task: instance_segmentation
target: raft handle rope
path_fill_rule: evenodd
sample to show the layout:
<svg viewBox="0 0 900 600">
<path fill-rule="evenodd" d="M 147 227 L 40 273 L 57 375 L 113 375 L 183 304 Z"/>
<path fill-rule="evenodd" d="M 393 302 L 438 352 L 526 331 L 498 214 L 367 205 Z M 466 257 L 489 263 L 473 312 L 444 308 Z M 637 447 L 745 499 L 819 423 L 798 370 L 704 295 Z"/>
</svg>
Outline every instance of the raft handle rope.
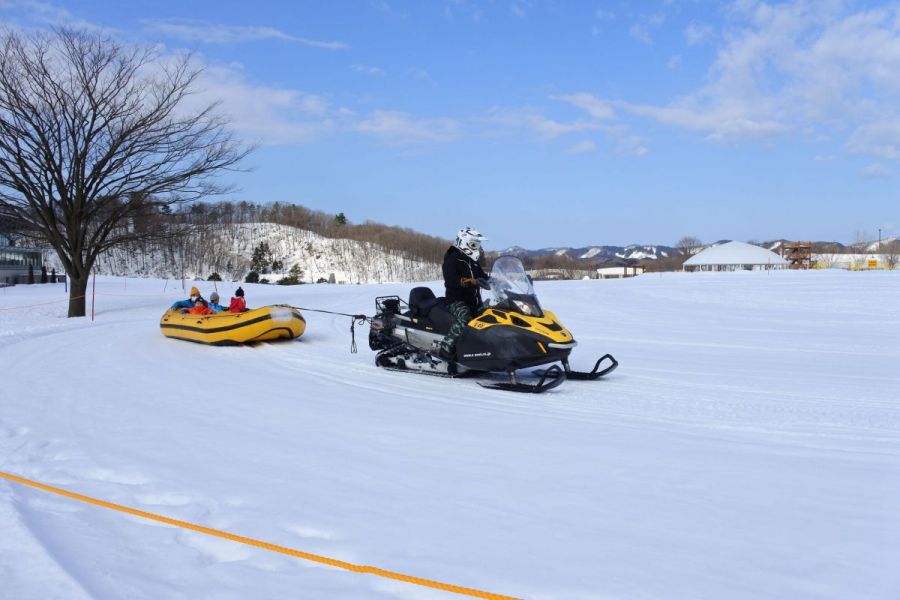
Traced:
<svg viewBox="0 0 900 600">
<path fill-rule="evenodd" d="M 358 351 L 355 335 L 355 327 L 367 323 L 371 323 L 371 318 L 366 316 L 365 314 L 355 314 L 332 311 L 321 309 L 299 307 L 295 306 L 290 307 L 300 311 L 313 312 L 342 316 L 351 317 L 350 329 L 351 337 L 351 353 L 355 355 Z"/>
<path fill-rule="evenodd" d="M 10 311 L 14 310 L 25 309 L 62 303 L 86 298 L 86 295 L 82 295 L 74 298 L 68 298 L 52 301 L 28 305 L 22 305 L 7 307 L 0 307 L 0 311 Z"/>
</svg>

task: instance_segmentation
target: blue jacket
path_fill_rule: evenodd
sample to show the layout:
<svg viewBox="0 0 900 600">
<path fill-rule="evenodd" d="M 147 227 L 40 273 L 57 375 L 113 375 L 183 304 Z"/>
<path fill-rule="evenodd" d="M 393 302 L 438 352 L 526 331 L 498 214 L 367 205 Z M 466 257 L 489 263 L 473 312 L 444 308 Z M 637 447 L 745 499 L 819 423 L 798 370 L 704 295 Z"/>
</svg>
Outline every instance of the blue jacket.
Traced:
<svg viewBox="0 0 900 600">
<path fill-rule="evenodd" d="M 176 309 L 186 308 L 189 309 L 194 307 L 195 302 L 189 299 L 180 301 L 174 303 L 171 308 Z"/>
<path fill-rule="evenodd" d="M 208 307 L 215 312 L 219 312 L 228 311 L 228 308 L 211 302 L 209 304 L 208 302 Z"/>
</svg>

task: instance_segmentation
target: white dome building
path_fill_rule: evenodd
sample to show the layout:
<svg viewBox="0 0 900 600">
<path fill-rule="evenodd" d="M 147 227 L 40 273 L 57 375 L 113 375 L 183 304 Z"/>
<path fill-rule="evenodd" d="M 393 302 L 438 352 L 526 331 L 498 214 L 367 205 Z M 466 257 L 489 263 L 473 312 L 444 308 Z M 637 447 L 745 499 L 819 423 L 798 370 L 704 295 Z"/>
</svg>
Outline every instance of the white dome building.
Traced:
<svg viewBox="0 0 900 600">
<path fill-rule="evenodd" d="M 738 241 L 733 241 L 706 249 L 686 260 L 683 266 L 684 271 L 723 271 L 785 269 L 789 267 L 788 261 L 768 249 Z"/>
</svg>

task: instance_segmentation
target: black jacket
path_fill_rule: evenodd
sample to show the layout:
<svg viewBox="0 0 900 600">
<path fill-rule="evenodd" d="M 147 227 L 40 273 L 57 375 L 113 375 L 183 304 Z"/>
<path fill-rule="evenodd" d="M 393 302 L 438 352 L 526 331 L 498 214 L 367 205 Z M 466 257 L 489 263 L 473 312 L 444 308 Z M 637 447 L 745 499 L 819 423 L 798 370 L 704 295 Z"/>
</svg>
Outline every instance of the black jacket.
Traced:
<svg viewBox="0 0 900 600">
<path fill-rule="evenodd" d="M 487 278 L 487 275 L 478 263 L 470 258 L 461 251 L 455 247 L 450 247 L 445 254 L 442 267 L 446 291 L 445 295 L 449 303 L 460 301 L 464 302 L 475 312 L 481 304 L 480 288 L 476 285 L 465 287 L 461 285 L 461 278 Z"/>
</svg>

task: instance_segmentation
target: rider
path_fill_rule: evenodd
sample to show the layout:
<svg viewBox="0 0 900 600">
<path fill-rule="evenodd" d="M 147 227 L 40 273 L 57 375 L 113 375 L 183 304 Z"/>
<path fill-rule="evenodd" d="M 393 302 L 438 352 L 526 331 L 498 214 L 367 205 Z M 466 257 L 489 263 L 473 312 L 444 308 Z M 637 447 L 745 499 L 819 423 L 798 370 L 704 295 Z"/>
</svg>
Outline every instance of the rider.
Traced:
<svg viewBox="0 0 900 600">
<path fill-rule="evenodd" d="M 478 280 L 489 278 L 478 262 L 482 254 L 481 244 L 486 238 L 478 231 L 468 226 L 459 230 L 454 243 L 445 253 L 442 268 L 446 291 L 445 295 L 449 304 L 448 308 L 452 318 L 452 323 L 449 331 L 440 344 L 439 355 L 446 360 L 454 359 L 457 339 L 482 303 Z"/>
</svg>

